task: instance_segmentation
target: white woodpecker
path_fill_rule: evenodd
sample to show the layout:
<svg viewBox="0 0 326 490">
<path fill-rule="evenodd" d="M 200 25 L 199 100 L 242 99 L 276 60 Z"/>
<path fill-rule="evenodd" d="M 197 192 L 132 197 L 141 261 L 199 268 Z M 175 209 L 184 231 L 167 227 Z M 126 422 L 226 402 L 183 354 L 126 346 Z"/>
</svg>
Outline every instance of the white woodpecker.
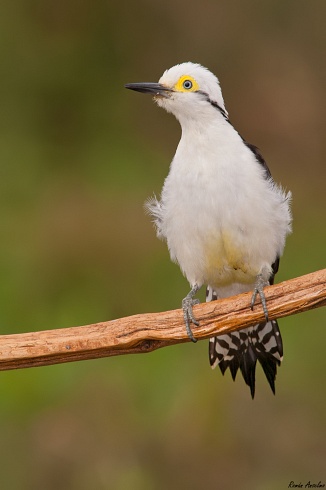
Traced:
<svg viewBox="0 0 326 490">
<path fill-rule="evenodd" d="M 287 234 L 291 231 L 290 193 L 286 193 L 273 180 L 270 172 L 258 149 L 244 140 L 229 121 L 218 79 L 209 70 L 198 64 L 187 62 L 175 66 L 165 71 L 158 83 L 127 83 L 126 88 L 153 95 L 156 103 L 175 116 L 181 124 L 182 135 L 163 187 L 160 200 L 152 197 L 145 205 L 155 221 L 158 237 L 166 240 L 172 260 L 178 263 L 191 286 L 191 290 L 182 302 L 186 329 L 191 340 L 196 341 L 190 324 L 198 325 L 192 307 L 199 301 L 193 298 L 202 285 L 207 285 L 206 300 L 210 301 L 253 290 L 251 309 L 259 294 L 266 320 L 257 325 L 227 334 L 212 337 L 208 346 L 211 367 L 219 366 L 223 374 L 228 367 L 234 380 L 239 367 L 253 398 L 255 391 L 255 367 L 258 359 L 274 394 L 277 367 L 281 362 L 283 354 L 282 341 L 277 321 L 268 319 L 268 311 L 263 289 L 265 285 L 272 284 L 279 265 L 279 259 L 283 251 Z"/>
</svg>

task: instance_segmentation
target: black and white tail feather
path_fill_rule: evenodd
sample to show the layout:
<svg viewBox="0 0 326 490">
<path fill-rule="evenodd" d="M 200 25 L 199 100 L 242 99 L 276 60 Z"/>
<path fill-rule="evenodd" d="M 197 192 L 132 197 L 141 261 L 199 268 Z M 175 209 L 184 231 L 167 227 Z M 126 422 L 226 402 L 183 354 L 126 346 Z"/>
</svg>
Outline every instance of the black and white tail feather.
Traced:
<svg viewBox="0 0 326 490">
<path fill-rule="evenodd" d="M 260 323 L 255 326 L 210 338 L 209 345 L 209 356 L 211 368 L 215 368 L 218 364 L 222 374 L 229 368 L 234 381 L 239 368 L 246 383 L 250 388 L 252 398 L 254 398 L 255 390 L 255 374 L 257 359 L 262 367 L 273 393 L 275 394 L 275 381 L 277 368 L 281 363 L 283 355 L 283 351 L 282 340 L 277 321 L 272 319 L 271 321 Z M 206 301 L 211 301 L 217 299 L 216 293 L 211 287 L 207 287 L 206 296 Z"/>
</svg>

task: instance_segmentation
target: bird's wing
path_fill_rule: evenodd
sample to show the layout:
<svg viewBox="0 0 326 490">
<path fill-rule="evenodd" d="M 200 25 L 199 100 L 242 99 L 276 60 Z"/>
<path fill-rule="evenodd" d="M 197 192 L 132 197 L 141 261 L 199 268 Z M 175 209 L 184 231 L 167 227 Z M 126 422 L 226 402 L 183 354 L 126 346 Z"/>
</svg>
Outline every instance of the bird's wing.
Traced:
<svg viewBox="0 0 326 490">
<path fill-rule="evenodd" d="M 265 171 L 265 176 L 267 180 L 273 181 L 273 179 L 270 171 L 268 166 L 259 149 L 259 148 L 254 145 L 249 143 L 243 138 L 242 139 L 243 141 L 246 146 L 251 150 L 255 157 L 257 162 L 263 167 Z M 277 272 L 278 272 L 280 260 L 280 256 L 277 256 L 273 264 L 271 265 L 272 269 L 272 273 L 269 279 L 270 286 L 274 284 L 274 278 Z"/>
</svg>

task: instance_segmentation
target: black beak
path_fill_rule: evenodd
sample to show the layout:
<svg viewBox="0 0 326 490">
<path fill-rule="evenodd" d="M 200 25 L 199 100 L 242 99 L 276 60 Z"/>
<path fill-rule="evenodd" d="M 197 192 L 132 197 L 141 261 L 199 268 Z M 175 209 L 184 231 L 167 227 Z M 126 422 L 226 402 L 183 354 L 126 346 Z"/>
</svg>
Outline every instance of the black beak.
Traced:
<svg viewBox="0 0 326 490">
<path fill-rule="evenodd" d="M 137 91 L 143 93 L 149 93 L 158 96 L 168 97 L 168 92 L 170 92 L 173 90 L 161 84 L 157 83 L 130 83 L 125 85 L 125 88 Z"/>
</svg>

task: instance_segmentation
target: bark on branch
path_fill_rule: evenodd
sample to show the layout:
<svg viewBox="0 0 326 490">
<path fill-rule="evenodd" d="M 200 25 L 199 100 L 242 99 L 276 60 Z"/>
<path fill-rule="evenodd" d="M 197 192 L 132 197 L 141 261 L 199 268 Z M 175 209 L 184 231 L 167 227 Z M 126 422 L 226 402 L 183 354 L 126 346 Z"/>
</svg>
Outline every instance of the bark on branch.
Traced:
<svg viewBox="0 0 326 490">
<path fill-rule="evenodd" d="M 150 352 L 166 346 L 189 341 L 184 324 L 181 309 L 158 313 L 139 314 L 128 317 L 85 326 L 0 336 L 0 370 L 5 370 L 39 366 L 125 354 Z M 326 269 L 267 287 L 265 291 L 270 319 L 279 318 L 295 314 L 326 305 Z M 241 329 L 262 321 L 264 317 L 260 302 L 258 300 L 252 312 L 250 308 L 251 293 L 246 293 L 234 297 L 198 305 L 194 307 L 194 312 L 200 323 L 200 327 L 193 327 L 194 335 L 198 340 L 237 329 Z"/>
</svg>

